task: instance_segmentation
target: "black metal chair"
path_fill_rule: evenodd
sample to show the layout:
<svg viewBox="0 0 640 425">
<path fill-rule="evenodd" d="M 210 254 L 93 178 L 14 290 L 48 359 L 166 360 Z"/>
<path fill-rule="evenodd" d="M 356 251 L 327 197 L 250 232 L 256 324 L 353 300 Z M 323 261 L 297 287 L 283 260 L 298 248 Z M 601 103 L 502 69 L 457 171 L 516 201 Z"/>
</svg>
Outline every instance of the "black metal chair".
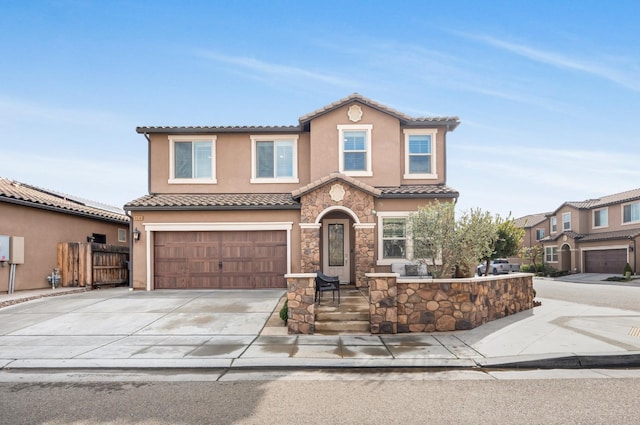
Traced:
<svg viewBox="0 0 640 425">
<path fill-rule="evenodd" d="M 340 287 L 339 276 L 329 276 L 319 271 L 316 272 L 317 275 L 315 279 L 315 300 L 320 304 L 322 296 L 322 292 L 332 291 L 333 302 L 335 302 L 335 294 L 337 291 L 338 297 L 338 305 L 340 305 Z"/>
</svg>

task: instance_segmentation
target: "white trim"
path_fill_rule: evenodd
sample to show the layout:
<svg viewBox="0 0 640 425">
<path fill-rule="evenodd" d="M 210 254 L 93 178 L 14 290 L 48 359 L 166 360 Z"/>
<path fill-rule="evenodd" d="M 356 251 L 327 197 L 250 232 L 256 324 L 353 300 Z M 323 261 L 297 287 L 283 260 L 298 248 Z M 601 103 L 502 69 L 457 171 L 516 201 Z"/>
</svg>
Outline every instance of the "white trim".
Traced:
<svg viewBox="0 0 640 425">
<path fill-rule="evenodd" d="M 437 169 L 436 152 L 437 129 L 404 129 L 404 163 L 405 165 L 403 179 L 438 179 Z M 431 135 L 431 167 L 432 173 L 426 174 L 417 174 L 409 173 L 409 164 L 410 160 L 409 149 L 409 137 L 412 135 Z"/>
<path fill-rule="evenodd" d="M 597 246 L 581 247 L 580 250 L 583 251 L 604 250 L 625 249 L 628 251 L 629 245 L 607 245 L 605 246 Z"/>
<path fill-rule="evenodd" d="M 337 125 L 338 135 L 339 168 L 339 171 L 345 175 L 361 177 L 373 176 L 372 165 L 372 133 L 373 125 L 369 124 L 347 124 L 343 125 Z M 362 171 L 344 171 L 344 131 L 365 131 L 366 133 L 365 147 L 366 151 L 366 170 Z"/>
<path fill-rule="evenodd" d="M 217 136 L 213 135 L 171 135 L 168 137 L 169 141 L 169 173 L 168 184 L 217 184 L 216 171 L 216 157 L 217 159 L 216 144 Z M 195 141 L 211 141 L 211 178 L 175 178 L 175 142 L 192 142 Z"/>
<path fill-rule="evenodd" d="M 592 229 L 598 229 L 605 228 L 609 227 L 609 220 L 608 207 L 604 207 L 602 208 L 593 209 L 592 211 L 591 218 L 591 221 Z M 598 226 L 595 225 L 595 213 L 598 211 L 604 211 L 602 210 L 606 211 L 607 217 L 607 221 L 606 225 L 602 225 Z"/>
<path fill-rule="evenodd" d="M 293 226 L 293 222 L 219 222 L 215 223 L 141 223 L 146 233 L 146 259 L 147 269 L 146 278 L 147 280 L 146 285 L 147 291 L 151 291 L 151 283 L 153 279 L 152 271 L 153 257 L 153 253 L 151 241 L 153 232 L 166 231 L 250 231 L 273 230 L 282 230 L 286 231 L 287 247 L 287 274 L 291 274 L 291 250 L 292 246 L 291 239 L 291 231 Z"/>
<path fill-rule="evenodd" d="M 128 233 L 127 229 L 123 228 L 118 228 L 118 236 L 117 239 L 119 240 L 117 241 L 122 243 L 127 242 L 127 233 Z M 123 238 L 120 237 L 122 233 L 123 237 Z"/>
<path fill-rule="evenodd" d="M 260 184 L 273 183 L 299 183 L 298 172 L 298 135 L 250 135 L 251 143 L 251 176 L 250 183 Z M 260 141 L 269 142 L 291 142 L 293 146 L 292 159 L 292 166 L 293 176 L 284 178 L 272 177 L 273 178 L 256 177 L 257 163 L 256 142 L 262 142 Z"/>
<path fill-rule="evenodd" d="M 315 220 L 315 224 L 320 224 L 322 220 L 323 216 L 324 216 L 330 212 L 335 211 L 339 211 L 344 212 L 353 218 L 355 224 L 360 224 L 359 217 L 350 209 L 346 207 L 337 205 L 335 206 L 328 207 L 319 213 Z"/>
<path fill-rule="evenodd" d="M 299 227 L 302 229 L 319 229 L 321 226 L 321 224 L 319 223 L 299 223 Z"/>
<path fill-rule="evenodd" d="M 354 223 L 353 226 L 354 229 L 372 229 L 376 227 L 376 223 Z"/>
<path fill-rule="evenodd" d="M 289 230 L 293 227 L 293 222 L 212 222 L 210 223 L 207 222 L 203 223 L 143 223 L 146 231 L 248 231 L 271 230 Z"/>
</svg>

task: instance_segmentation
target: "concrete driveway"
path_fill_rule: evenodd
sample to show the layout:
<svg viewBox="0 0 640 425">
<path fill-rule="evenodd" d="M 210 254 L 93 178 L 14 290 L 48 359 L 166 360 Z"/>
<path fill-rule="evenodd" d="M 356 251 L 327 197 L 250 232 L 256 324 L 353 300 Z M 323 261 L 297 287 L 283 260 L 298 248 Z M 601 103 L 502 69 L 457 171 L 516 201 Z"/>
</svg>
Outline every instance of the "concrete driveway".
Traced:
<svg viewBox="0 0 640 425">
<path fill-rule="evenodd" d="M 92 359 L 97 361 L 125 359 L 143 361 L 151 358 L 174 359 L 226 359 L 235 357 L 247 348 L 260 333 L 285 291 L 281 290 L 226 291 L 176 291 L 162 290 L 150 292 L 130 291 L 126 288 L 111 288 L 52 298 L 44 298 L 0 309 L 0 359 L 10 360 L 49 359 L 85 360 Z"/>
</svg>

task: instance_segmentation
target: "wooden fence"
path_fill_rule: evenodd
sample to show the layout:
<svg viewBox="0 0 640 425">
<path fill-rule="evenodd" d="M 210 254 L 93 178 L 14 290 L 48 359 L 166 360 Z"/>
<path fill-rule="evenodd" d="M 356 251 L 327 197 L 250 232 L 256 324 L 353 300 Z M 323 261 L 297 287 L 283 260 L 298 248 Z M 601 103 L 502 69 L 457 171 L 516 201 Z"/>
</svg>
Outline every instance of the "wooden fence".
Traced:
<svg viewBox="0 0 640 425">
<path fill-rule="evenodd" d="M 93 243 L 58 243 L 57 260 L 60 273 L 62 286 L 96 286 L 109 284 L 116 285 L 128 283 L 129 275 L 128 265 L 129 255 L 129 246 L 122 246 Z"/>
</svg>

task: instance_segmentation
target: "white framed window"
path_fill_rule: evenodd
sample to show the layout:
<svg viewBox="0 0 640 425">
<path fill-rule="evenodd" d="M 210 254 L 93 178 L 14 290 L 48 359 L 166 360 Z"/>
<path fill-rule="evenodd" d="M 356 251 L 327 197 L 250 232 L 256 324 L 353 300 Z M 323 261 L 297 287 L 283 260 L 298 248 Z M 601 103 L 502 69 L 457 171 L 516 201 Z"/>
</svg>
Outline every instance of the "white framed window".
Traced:
<svg viewBox="0 0 640 425">
<path fill-rule="evenodd" d="M 255 135 L 251 136 L 252 146 L 252 172 L 251 183 L 299 183 L 297 154 L 298 136 L 284 135 Z"/>
<path fill-rule="evenodd" d="M 571 213 L 569 212 L 562 214 L 562 219 L 563 231 L 570 231 L 571 229 Z"/>
<path fill-rule="evenodd" d="M 339 171 L 350 176 L 372 176 L 372 162 L 371 141 L 372 125 L 338 125 L 339 155 Z"/>
<path fill-rule="evenodd" d="M 216 184 L 215 156 L 216 136 L 195 136 L 185 135 L 183 136 L 169 136 L 170 154 L 170 165 L 169 184 Z"/>
<path fill-rule="evenodd" d="M 408 230 L 408 221 L 410 212 L 378 212 L 378 254 L 377 265 L 389 265 L 393 263 L 410 261 L 424 253 L 424 241 L 417 240 L 412 238 Z"/>
<path fill-rule="evenodd" d="M 127 229 L 118 229 L 118 242 L 126 242 L 127 240 Z"/>
<path fill-rule="evenodd" d="M 552 246 L 554 247 L 545 247 L 545 262 L 548 263 L 557 263 L 558 261 L 558 250 L 557 246 Z"/>
<path fill-rule="evenodd" d="M 556 233 L 557 231 L 557 217 L 554 216 L 550 218 L 550 232 L 552 233 Z"/>
<path fill-rule="evenodd" d="M 622 205 L 622 225 L 627 224 L 636 223 L 640 222 L 640 202 L 636 202 L 634 203 L 630 203 Z"/>
<path fill-rule="evenodd" d="M 538 229 L 536 229 L 536 240 L 538 241 L 544 238 L 545 234 L 544 229 L 540 228 Z"/>
<path fill-rule="evenodd" d="M 405 147 L 405 168 L 404 179 L 437 179 L 436 160 L 436 141 L 437 129 L 412 129 L 404 131 Z"/>
<path fill-rule="evenodd" d="M 603 208 L 599 209 L 593 210 L 593 228 L 603 228 L 608 227 L 608 208 Z"/>
</svg>

